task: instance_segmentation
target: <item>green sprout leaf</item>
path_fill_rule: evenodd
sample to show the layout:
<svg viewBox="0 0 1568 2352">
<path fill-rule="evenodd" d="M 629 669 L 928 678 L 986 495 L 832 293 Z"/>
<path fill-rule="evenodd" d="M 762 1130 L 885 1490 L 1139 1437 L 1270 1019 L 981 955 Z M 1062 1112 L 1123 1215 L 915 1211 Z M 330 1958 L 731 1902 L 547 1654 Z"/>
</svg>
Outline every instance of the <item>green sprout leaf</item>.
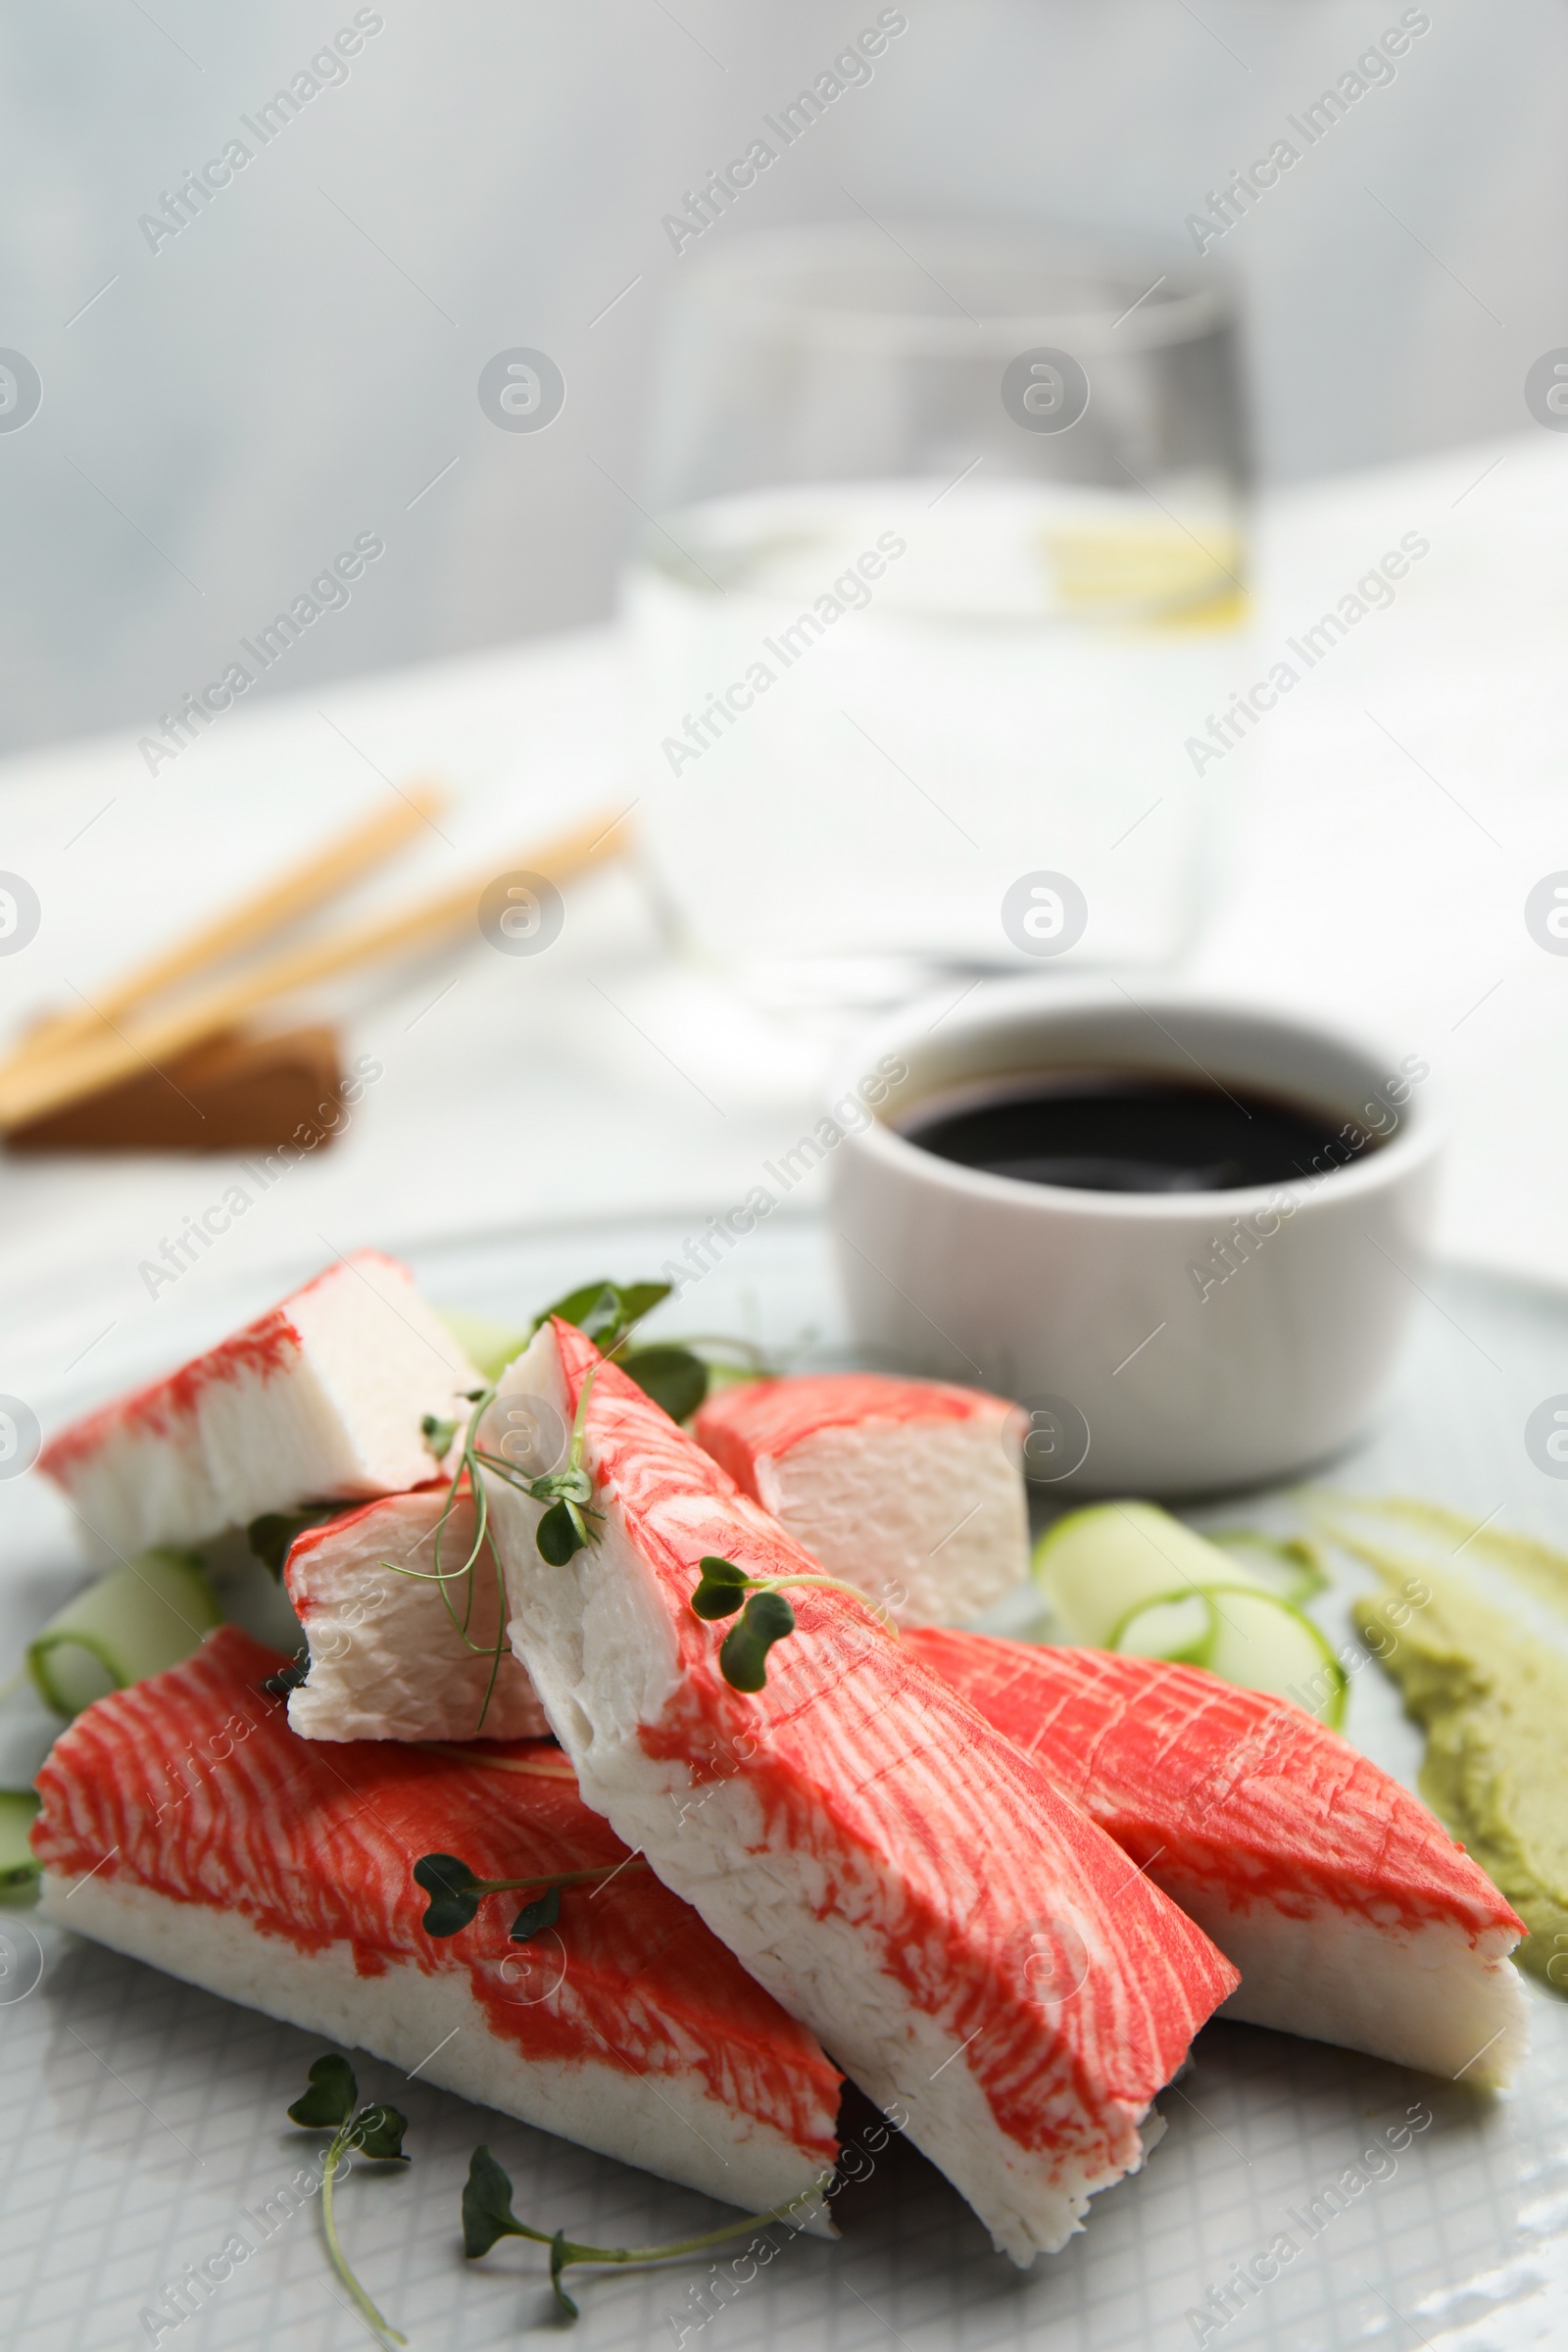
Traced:
<svg viewBox="0 0 1568 2352">
<path fill-rule="evenodd" d="M 721 1675 L 731 1688 L 744 1692 L 756 1692 L 765 1687 L 767 1654 L 774 1643 L 793 1633 L 797 1622 L 793 1608 L 780 1592 L 764 1591 L 749 1593 L 740 1620 L 726 1636 L 718 1651 Z"/>
<path fill-rule="evenodd" d="M 481 1733 L 507 1649 L 505 1590 L 500 1561 L 489 1539 L 489 1488 L 498 1479 L 545 1506 L 534 1538 L 540 1557 L 551 1567 L 564 1567 L 585 1547 L 599 1541 L 603 1514 L 593 1508 L 593 1479 L 584 1465 L 587 1412 L 594 1375 L 592 1368 L 579 1391 L 566 1466 L 534 1480 L 480 1443 L 480 1425 L 497 1393 L 493 1386 L 465 1393 L 472 1409 L 466 1425 L 426 1414 L 420 1426 L 432 1453 L 444 1463 L 461 1435 L 459 1458 L 434 1534 L 432 1568 L 424 1571 L 390 1559 L 379 1564 L 391 1573 L 434 1584 L 458 1640 L 474 1654 L 489 1656 L 490 1674 L 476 1727 Z M 553 1316 L 574 1325 L 595 1342 L 604 1356 L 619 1360 L 646 1394 L 678 1423 L 688 1418 L 708 1393 L 710 1369 L 691 1345 L 659 1345 L 622 1352 L 635 1324 L 671 1295 L 672 1285 L 662 1282 L 614 1283 L 601 1278 L 578 1286 L 535 1316 L 529 1336 Z M 486 1552 L 496 1575 L 498 1604 L 496 1640 L 484 1646 L 469 1637 L 479 1564 Z M 279 1573 L 295 1533 L 340 1506 L 312 1505 L 296 1525 L 279 1513 L 254 1524 L 253 1538 L 267 1541 Z M 466 1493 L 473 1497 L 473 1538 L 460 1566 L 450 1566 L 446 1544 L 451 1519 Z M 469 1923 L 457 1908 L 441 1908 L 441 1889 L 425 1920 L 431 1934 L 451 1934 Z M 740 1341 L 717 1343 L 754 1359 L 757 1353 Z M 461 1611 L 449 1587 L 466 1586 Z M 509 1341 L 507 1358 L 517 1350 Z"/>
<path fill-rule="evenodd" d="M 512 1938 L 521 1941 L 555 1924 L 559 1916 L 561 1891 L 564 1888 L 598 1884 L 626 1872 L 646 1871 L 650 1867 L 641 1856 L 623 1857 L 620 1861 L 572 1871 L 543 1872 L 523 1877 L 490 1881 L 479 1879 L 464 1861 L 452 1855 L 426 1854 L 416 1863 L 413 1874 L 416 1884 L 434 1896 L 421 1921 L 426 1933 L 434 1936 L 448 1936 L 470 1925 L 484 1896 L 501 1891 L 538 1890 L 537 1899 L 522 1908 L 513 1925 Z"/>
<path fill-rule="evenodd" d="M 585 1538 L 571 1504 L 564 1499 L 551 1504 L 541 1519 L 536 1534 L 537 1548 L 544 1560 L 552 1566 L 564 1566 L 585 1544 Z"/>
<path fill-rule="evenodd" d="M 549 1887 L 544 1894 L 523 1907 L 516 1916 L 510 1932 L 510 1939 L 515 1942 L 526 1942 L 555 1925 L 559 1919 L 561 1903 L 561 1889 L 558 1884 Z"/>
<path fill-rule="evenodd" d="M 558 2304 L 569 2322 L 573 2322 L 580 2316 L 579 2307 L 566 2291 L 563 2282 L 563 2274 L 573 2253 L 563 2231 L 558 2230 L 551 2242 L 550 2267 L 551 2285 Z"/>
<path fill-rule="evenodd" d="M 579 1286 L 535 1317 L 534 1332 L 554 1316 L 582 1330 L 608 1355 L 615 1350 L 635 1324 L 670 1294 L 670 1284 L 650 1282 L 618 1286 L 605 1278 Z"/>
<path fill-rule="evenodd" d="M 322 2165 L 321 2187 L 322 2226 L 331 2264 L 368 2325 L 381 2336 L 401 2346 L 408 2340 L 385 2320 L 366 2291 L 345 2258 L 337 2233 L 333 2201 L 336 2173 L 346 2151 L 352 2149 L 378 2163 L 409 2163 L 401 2145 L 408 2122 L 397 2109 L 382 2105 L 368 2105 L 355 2114 L 358 2086 L 351 2065 L 340 2053 L 327 2053 L 311 2063 L 308 2090 L 286 2110 L 291 2120 L 305 2129 L 332 2130 L 333 2134 Z"/>
<path fill-rule="evenodd" d="M 589 1524 L 603 1517 L 591 1508 L 593 1481 L 584 1465 L 587 1414 L 598 1364 L 590 1368 L 578 1393 L 565 1466 L 531 1481 L 514 1475 L 511 1481 L 533 1498 L 549 1505 L 534 1536 L 540 1555 L 552 1566 L 564 1566 L 576 1551 L 599 1540 L 596 1528 Z M 496 1457 L 484 1453 L 477 1458 L 489 1468 L 498 1468 Z"/>
<path fill-rule="evenodd" d="M 584 1330 L 590 1337 L 615 1315 L 617 1296 L 615 1286 L 606 1279 L 599 1279 L 576 1287 L 562 1298 L 544 1308 L 535 1316 L 532 1328 L 536 1332 L 547 1321 L 558 1318 Z"/>
<path fill-rule="evenodd" d="M 712 1622 L 742 1612 L 740 1619 L 721 1642 L 718 1654 L 721 1674 L 734 1690 L 753 1693 L 765 1687 L 767 1654 L 774 1643 L 796 1631 L 797 1621 L 791 1604 L 781 1596 L 783 1587 L 834 1590 L 861 1603 L 891 1639 L 898 1639 L 897 1628 L 889 1612 L 857 1587 L 829 1575 L 808 1573 L 773 1579 L 752 1577 L 734 1561 L 715 1555 L 704 1555 L 699 1562 L 700 1580 L 690 1604 L 697 1617 Z"/>
<path fill-rule="evenodd" d="M 356 2117 L 349 2132 L 349 2144 L 367 2158 L 374 2161 L 407 2163 L 411 2161 L 402 2148 L 403 2137 L 408 2128 L 407 2119 L 395 2107 L 383 2106 L 366 2106 Z"/>
<path fill-rule="evenodd" d="M 550 2233 L 518 2222 L 512 2208 L 513 2181 L 485 2144 L 474 2149 L 461 2204 L 465 2257 L 472 2261 L 486 2255 L 503 2237 L 517 2236 L 550 2248 L 549 2277 L 559 2310 L 568 2322 L 580 2317 L 577 2304 L 566 2291 L 563 2278 L 568 2267 L 585 2264 L 643 2266 L 662 2264 L 717 2245 L 774 2221 L 793 2218 L 792 2225 L 798 2231 L 830 2176 L 823 2172 L 789 2200 L 765 2212 L 734 2218 L 713 2231 L 658 2246 L 606 2248 L 571 2241 L 563 2230 Z"/>
<path fill-rule="evenodd" d="M 708 1393 L 709 1375 L 707 1366 L 689 1348 L 676 1345 L 658 1345 L 635 1349 L 618 1359 L 624 1372 L 678 1424 L 685 1421 L 702 1404 Z"/>
<path fill-rule="evenodd" d="M 742 1608 L 752 1581 L 736 1563 L 715 1555 L 705 1555 L 700 1562 L 701 1580 L 693 1595 L 691 1605 L 695 1614 L 707 1621 L 716 1621 L 731 1615 Z"/>
<path fill-rule="evenodd" d="M 427 1413 L 420 1420 L 421 1433 L 428 1447 L 438 1463 L 444 1461 L 462 1425 L 456 1419 L 445 1419 Z"/>
<path fill-rule="evenodd" d="M 309 2089 L 286 2110 L 291 2121 L 303 2128 L 338 2129 L 350 2120 L 358 2097 L 357 2081 L 348 2060 L 340 2054 L 330 2053 L 315 2060 L 309 2069 Z"/>
<path fill-rule="evenodd" d="M 621 1311 L 627 1327 L 643 1318 L 670 1295 L 672 1286 L 667 1283 L 655 1281 L 629 1284 L 620 1287 Z"/>
<path fill-rule="evenodd" d="M 426 1934 L 436 1937 L 450 1936 L 470 1925 L 476 1914 L 484 1885 L 464 1861 L 448 1854 L 433 1853 L 421 1856 L 413 1869 L 416 1883 L 433 1897 L 420 1922 Z"/>
<path fill-rule="evenodd" d="M 479 1427 L 497 1392 L 493 1385 L 464 1393 L 472 1409 L 466 1425 L 433 1415 L 423 1416 L 420 1429 L 434 1456 L 444 1463 L 461 1434 L 459 1456 L 434 1534 L 432 1567 L 427 1571 L 390 1560 L 379 1563 L 391 1573 L 434 1584 L 456 1638 L 468 1651 L 490 1658 L 490 1673 L 476 1728 L 481 1733 L 508 1645 L 504 1582 L 500 1561 L 489 1539 L 489 1480 L 501 1480 L 547 1506 L 535 1539 L 541 1555 L 551 1566 L 563 1566 L 598 1537 L 592 1480 L 583 1466 L 586 1415 L 593 1376 L 591 1371 L 580 1392 L 566 1468 L 533 1480 L 480 1444 Z M 553 1314 L 581 1328 L 608 1354 L 619 1348 L 637 1320 L 670 1294 L 671 1285 L 654 1282 L 618 1286 L 603 1278 L 577 1287 L 534 1318 L 530 1336 Z M 497 1630 L 493 1643 L 479 1644 L 469 1635 L 480 1563 L 487 1552 L 497 1583 Z M 450 1522 L 465 1493 L 473 1496 L 473 1537 L 461 1565 L 451 1565 L 447 1540 Z M 296 1529 L 275 1513 L 255 1527 L 266 1531 L 279 1572 Z M 681 1395 L 695 1396 L 694 1377 L 703 1369 L 693 1357 L 690 1367 L 667 1363 L 657 1377 L 685 1384 L 670 1392 L 678 1404 Z M 467 1921 L 438 1909 L 432 1933 L 453 1933 Z M 491 1359 L 494 1377 L 523 1343 L 509 1341 Z M 466 1587 L 461 1610 L 450 1587 Z M 325 1517 L 337 1506 L 312 1506 L 311 1512 Z M 666 1357 L 684 1352 L 662 1350 Z"/>
<path fill-rule="evenodd" d="M 470 2260 L 482 2257 L 505 2235 L 518 2235 L 548 2242 L 541 2233 L 529 2230 L 517 2222 L 512 2210 L 513 2183 L 486 2144 L 474 2149 L 462 2200 L 462 2216 L 465 2256 Z"/>
</svg>

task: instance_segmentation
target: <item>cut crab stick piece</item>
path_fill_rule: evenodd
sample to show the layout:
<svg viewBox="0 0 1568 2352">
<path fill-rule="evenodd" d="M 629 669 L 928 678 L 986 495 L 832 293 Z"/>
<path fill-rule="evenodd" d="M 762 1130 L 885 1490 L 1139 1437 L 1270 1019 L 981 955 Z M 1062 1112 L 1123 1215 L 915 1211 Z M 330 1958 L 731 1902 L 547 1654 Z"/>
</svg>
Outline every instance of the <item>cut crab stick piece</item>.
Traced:
<svg viewBox="0 0 1568 2352">
<path fill-rule="evenodd" d="M 1192 1667 L 1090 1649 L 1056 1648 L 932 1629 L 909 1638 L 914 1654 L 1030 1755 L 1231 1958 L 1243 1980 L 1221 2013 L 1480 2084 L 1505 2084 L 1527 2048 L 1528 2003 L 1508 1956 L 1525 1929 L 1497 1889 L 1411 1792 L 1294 1702 L 1233 1687 Z"/>
<path fill-rule="evenodd" d="M 497 1564 L 487 1543 L 468 1576 L 459 1575 L 472 1548 L 475 1508 L 466 1492 L 456 1497 L 440 1539 L 446 1600 L 434 1579 L 436 1533 L 449 1494 L 444 1484 L 380 1499 L 296 1536 L 284 1566 L 285 1587 L 311 1646 L 308 1678 L 288 1698 L 289 1725 L 302 1738 L 337 1741 L 368 1740 L 442 1740 L 537 1739 L 550 1731 L 525 1669 L 505 1640 Z"/>
<path fill-rule="evenodd" d="M 412 1863 L 425 1852 L 456 1853 L 486 1879 L 612 1867 L 633 1858 L 578 1795 L 568 1763 L 548 1743 L 486 1749 L 472 1762 L 386 1741 L 323 1747 L 298 1740 L 260 1684 L 284 1661 L 234 1627 L 220 1628 L 191 1660 L 89 1707 L 56 1744 L 37 1780 L 43 1807 L 32 1833 L 47 1916 L 199 1986 L 380 2058 L 479 2103 L 752 2211 L 769 2210 L 806 2190 L 835 2160 L 840 2077 L 809 2033 L 781 2011 L 676 1896 L 641 1869 L 563 1892 L 558 1924 L 521 1947 L 508 1934 L 522 1893 L 490 1896 L 470 1927 L 438 1941 L 419 1924 L 428 1898 L 412 1880 Z"/>
<path fill-rule="evenodd" d="M 38 1464 L 74 1505 L 90 1549 L 106 1563 L 155 1544 L 193 1543 L 314 1498 L 367 1498 L 411 1488 L 430 1478 L 434 1465 L 420 1420 L 462 1418 L 461 1393 L 483 1385 L 455 1339 L 419 1297 L 408 1267 L 372 1250 L 346 1256 L 224 1342 L 173 1373 L 71 1424 L 43 1449 Z"/>
<path fill-rule="evenodd" d="M 1028 1517 L 1021 1458 L 1027 1420 L 1018 1406 L 984 1393 L 947 1384 L 848 1372 L 747 1382 L 713 1396 L 697 1414 L 693 1431 L 700 1445 L 828 1570 L 883 1600 L 902 1626 L 966 1622 L 1019 1584 L 1028 1574 Z"/>
<path fill-rule="evenodd" d="M 1152 2098 L 1181 2066 L 1194 2033 L 1236 1984 L 1235 1970 L 1093 1824 L 852 1595 L 808 1583 L 788 1592 L 797 1627 L 770 1651 L 765 1686 L 751 1693 L 730 1687 L 718 1668 L 721 1626 L 698 1619 L 690 1604 L 706 1555 L 764 1579 L 821 1579 L 817 1562 L 576 1329 L 553 1319 L 504 1376 L 493 1411 L 540 1396 L 580 1432 L 597 1538 L 559 1566 L 546 1565 L 535 1541 L 542 1506 L 489 1472 L 493 1536 L 507 1574 L 513 1635 L 587 1800 L 766 1986 L 951 2180 L 1016 2263 L 1060 2246 L 1080 2225 L 1090 2195 L 1140 2166 Z"/>
</svg>

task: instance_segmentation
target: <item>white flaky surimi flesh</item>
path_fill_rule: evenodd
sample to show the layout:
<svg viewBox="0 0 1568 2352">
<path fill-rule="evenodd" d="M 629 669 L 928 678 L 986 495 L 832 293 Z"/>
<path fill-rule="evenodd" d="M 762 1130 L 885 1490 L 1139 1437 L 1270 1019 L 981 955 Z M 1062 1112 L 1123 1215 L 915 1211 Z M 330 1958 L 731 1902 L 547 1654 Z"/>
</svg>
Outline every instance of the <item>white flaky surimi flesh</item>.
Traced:
<svg viewBox="0 0 1568 2352">
<path fill-rule="evenodd" d="M 1028 1572 L 1028 1520 L 1021 1452 L 1026 1421 L 1018 1406 L 985 1393 L 948 1384 L 847 1372 L 750 1382 L 720 1392 L 704 1403 L 693 1426 L 697 1441 L 828 1570 L 885 1601 L 902 1626 L 965 1623 L 1019 1584 Z"/>
<path fill-rule="evenodd" d="M 1478 2085 L 1506 2084 L 1527 2050 L 1529 2015 L 1524 1989 L 1507 1957 L 1525 1928 L 1490 1880 L 1411 1792 L 1292 1701 L 1233 1687 L 1199 1669 L 1091 1649 L 1043 1647 L 972 1634 L 927 1631 L 911 1638 L 918 1656 L 1044 1767 L 1238 1966 L 1243 1981 L 1222 2014 L 1364 2051 Z"/>
<path fill-rule="evenodd" d="M 32 1833 L 47 1917 L 195 1984 L 385 2060 L 437 2085 L 754 2212 L 803 2197 L 800 2226 L 833 2233 L 812 2187 L 835 2163 L 840 2077 L 811 2035 L 769 1999 L 687 1908 L 632 1858 L 578 1794 L 569 1765 L 551 1743 L 517 1743 L 457 1758 L 387 1740 L 324 1747 L 298 1740 L 262 1685 L 283 1659 L 227 1625 L 181 1664 L 89 1706 L 60 1738 L 37 1778 L 43 1805 Z M 614 1877 L 563 1892 L 558 1923 L 522 1947 L 508 1940 L 519 1894 L 494 1896 L 456 1936 L 431 1938 L 412 1865 L 425 1851 L 456 1853 L 487 1879 L 609 1867 Z"/>
<path fill-rule="evenodd" d="M 1060 2246 L 1079 2226 L 1090 2195 L 1140 2166 L 1151 2101 L 1181 2066 L 1193 2034 L 1237 1982 L 1225 1959 L 1023 1755 L 917 1662 L 858 1601 L 834 1592 L 795 1590 L 796 1632 L 772 1650 L 765 1690 L 742 1694 L 722 1680 L 716 1656 L 724 1626 L 701 1622 L 689 1607 L 703 1555 L 721 1554 L 760 1578 L 820 1573 L 795 1541 L 577 1330 L 555 1319 L 503 1377 L 500 1396 L 544 1395 L 568 1424 L 593 1374 L 583 1431 L 600 1539 L 560 1568 L 545 1564 L 534 1542 L 541 1506 L 494 1480 L 491 1521 L 513 1609 L 512 1631 L 584 1795 L 767 1988 L 945 2172 L 1016 2263 Z"/>
<path fill-rule="evenodd" d="M 375 1501 L 298 1535 L 285 1561 L 284 1584 L 310 1643 L 309 1679 L 288 1699 L 289 1726 L 303 1738 L 327 1740 L 401 1740 L 406 1741 L 534 1739 L 550 1731 L 523 1665 L 504 1640 L 499 1660 L 493 1655 L 505 1604 L 493 1552 L 487 1543 L 468 1577 L 458 1575 L 473 1544 L 473 1499 L 465 1492 L 454 1501 L 441 1536 L 441 1569 L 447 1597 L 434 1580 L 436 1528 L 448 1500 L 445 1483 Z"/>
<path fill-rule="evenodd" d="M 173 1373 L 71 1424 L 45 1446 L 38 1463 L 73 1501 L 91 1551 L 107 1563 L 154 1544 L 199 1542 L 264 1514 L 321 1498 L 367 1498 L 407 1489 L 430 1478 L 434 1462 L 421 1432 L 421 1418 L 462 1419 L 462 1392 L 483 1386 L 457 1341 L 419 1297 L 408 1268 L 375 1250 L 362 1250 L 342 1258 L 269 1312 Z"/>
</svg>

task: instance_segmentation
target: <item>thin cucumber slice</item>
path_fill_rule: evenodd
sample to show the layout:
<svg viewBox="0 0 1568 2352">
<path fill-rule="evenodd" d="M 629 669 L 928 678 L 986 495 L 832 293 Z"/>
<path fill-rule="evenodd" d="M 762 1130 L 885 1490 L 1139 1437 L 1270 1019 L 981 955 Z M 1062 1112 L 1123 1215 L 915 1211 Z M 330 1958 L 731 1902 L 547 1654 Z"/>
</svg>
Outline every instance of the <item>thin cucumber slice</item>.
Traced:
<svg viewBox="0 0 1568 2352">
<path fill-rule="evenodd" d="M 1113 1633 L 1107 1646 L 1115 1651 L 1157 1658 L 1169 1662 L 1206 1666 L 1211 1654 L 1217 1620 L 1212 1602 L 1205 1592 L 1186 1592 L 1140 1604 Z"/>
<path fill-rule="evenodd" d="M 1287 1603 L 1298 1606 L 1328 1587 L 1319 1547 L 1305 1538 L 1278 1539 L 1258 1530 L 1227 1528 L 1208 1532 L 1205 1541 L 1221 1548 L 1246 1567 L 1249 1579 L 1255 1577 Z"/>
<path fill-rule="evenodd" d="M 1287 1698 L 1337 1731 L 1343 1724 L 1348 1679 L 1322 1633 L 1307 1618 L 1277 1596 L 1243 1586 L 1214 1586 L 1200 1593 L 1167 1593 L 1129 1612 L 1106 1645 L 1124 1654 L 1148 1655 L 1200 1666 L 1234 1686 Z M 1194 1642 L 1200 1609 L 1209 1618 L 1206 1639 Z"/>
<path fill-rule="evenodd" d="M 1317 1627 L 1297 1608 L 1273 1596 L 1236 1586 L 1211 1592 L 1218 1622 L 1207 1668 L 1219 1678 L 1238 1686 L 1287 1697 L 1337 1731 L 1343 1724 L 1348 1681 L 1329 1642 Z"/>
<path fill-rule="evenodd" d="M 1171 1592 L 1239 1585 L 1272 1594 L 1275 1586 L 1155 1505 L 1130 1500 L 1092 1505 L 1067 1514 L 1048 1529 L 1035 1549 L 1031 1571 L 1073 1642 L 1092 1646 L 1108 1646 L 1114 1629 L 1143 1603 L 1167 1597 Z"/>
<path fill-rule="evenodd" d="M 530 1333 L 513 1330 L 491 1319 L 457 1310 L 438 1310 L 440 1319 L 457 1340 L 475 1367 L 488 1382 L 498 1379 L 501 1373 L 527 1345 Z"/>
<path fill-rule="evenodd" d="M 221 1617 L 199 1556 L 161 1546 L 143 1552 L 76 1596 L 52 1618 L 27 1647 L 26 1667 L 43 1700 L 60 1714 L 72 1716 L 112 1690 L 127 1687 L 188 1657 Z"/>
<path fill-rule="evenodd" d="M 15 1900 L 35 1890 L 40 1867 L 30 1848 L 27 1836 L 41 1804 L 37 1793 L 30 1789 L 0 1789 L 0 1901 Z"/>
</svg>

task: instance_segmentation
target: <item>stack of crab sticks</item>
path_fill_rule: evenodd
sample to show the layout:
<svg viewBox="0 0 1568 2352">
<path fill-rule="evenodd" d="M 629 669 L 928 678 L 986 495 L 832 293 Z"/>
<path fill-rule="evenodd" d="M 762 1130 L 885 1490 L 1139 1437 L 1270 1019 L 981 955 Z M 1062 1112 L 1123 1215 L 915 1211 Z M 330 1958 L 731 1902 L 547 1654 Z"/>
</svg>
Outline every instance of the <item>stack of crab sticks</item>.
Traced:
<svg viewBox="0 0 1568 2352">
<path fill-rule="evenodd" d="M 237 1527 L 279 1571 L 302 1633 L 293 1660 L 230 1625 L 193 1626 L 186 1655 L 85 1705 L 48 1756 L 33 1841 L 50 1917 L 191 1983 L 408 2067 L 469 2098 L 752 2211 L 802 2200 L 808 2228 L 832 2229 L 814 2189 L 832 2170 L 843 2077 L 895 2118 L 1019 2266 L 1067 2242 L 1097 2192 L 1140 2168 L 1163 2129 L 1154 2104 L 1216 2011 L 1487 2083 L 1506 2082 L 1525 2048 L 1524 1998 L 1508 1960 L 1522 1923 L 1416 1799 L 1299 1705 L 1160 1658 L 1004 1641 L 969 1629 L 1029 1573 L 1022 1414 L 1007 1401 L 952 1386 L 855 1373 L 739 1380 L 704 1398 L 665 1347 L 627 1351 L 633 1293 L 591 1284 L 543 1317 L 488 1380 L 392 1259 L 358 1252 L 195 1361 L 56 1435 L 42 1456 L 98 1560 L 213 1543 Z"/>
</svg>

